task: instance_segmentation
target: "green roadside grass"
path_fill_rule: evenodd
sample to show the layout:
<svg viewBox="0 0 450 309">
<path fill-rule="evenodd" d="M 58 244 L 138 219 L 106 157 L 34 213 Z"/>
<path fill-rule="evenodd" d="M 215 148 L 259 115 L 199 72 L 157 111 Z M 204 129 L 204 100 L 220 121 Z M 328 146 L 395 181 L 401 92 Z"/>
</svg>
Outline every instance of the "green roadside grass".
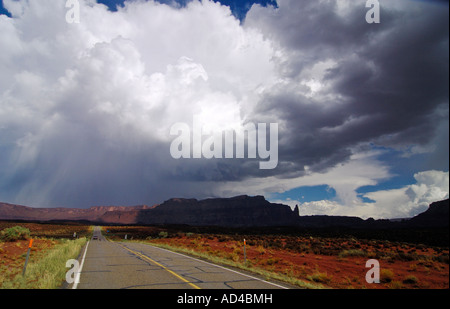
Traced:
<svg viewBox="0 0 450 309">
<path fill-rule="evenodd" d="M 74 240 L 68 239 L 60 239 L 56 245 L 44 253 L 34 257 L 31 255 L 27 266 L 25 275 L 22 277 L 22 269 L 20 269 L 20 273 L 10 280 L 3 280 L 0 283 L 0 288 L 5 289 L 56 289 L 61 287 L 64 282 L 66 273 L 70 269 L 65 267 L 68 259 L 76 259 L 87 241 L 87 238 L 82 237 Z"/>
</svg>

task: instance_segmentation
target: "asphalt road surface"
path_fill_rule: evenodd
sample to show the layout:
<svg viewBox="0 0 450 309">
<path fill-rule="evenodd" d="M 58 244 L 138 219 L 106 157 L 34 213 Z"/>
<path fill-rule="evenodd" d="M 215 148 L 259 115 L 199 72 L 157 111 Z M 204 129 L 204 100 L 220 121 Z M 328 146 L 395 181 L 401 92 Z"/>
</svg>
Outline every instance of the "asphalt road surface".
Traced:
<svg viewBox="0 0 450 309">
<path fill-rule="evenodd" d="M 129 242 L 110 242 L 104 238 L 99 227 L 96 227 L 92 237 L 83 253 L 81 263 L 78 283 L 69 286 L 69 288 L 86 289 L 278 289 L 287 288 L 280 284 L 268 282 L 251 275 L 244 274 L 230 269 L 149 245 Z"/>
</svg>

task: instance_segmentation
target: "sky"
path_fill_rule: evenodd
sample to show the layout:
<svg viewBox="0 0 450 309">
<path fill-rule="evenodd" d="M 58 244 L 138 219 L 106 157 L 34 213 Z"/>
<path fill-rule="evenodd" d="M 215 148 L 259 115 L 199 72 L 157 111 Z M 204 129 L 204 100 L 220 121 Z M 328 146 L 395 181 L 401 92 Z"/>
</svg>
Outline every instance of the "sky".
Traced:
<svg viewBox="0 0 450 309">
<path fill-rule="evenodd" d="M 429 204 L 449 197 L 449 7 L 445 1 L 379 0 L 379 23 L 368 23 L 365 15 L 374 13 L 364 0 L 279 0 L 275 1 L 119 0 L 3 0 L 0 9 L 0 201 L 37 207 L 88 207 L 100 205 L 153 205 L 171 198 L 202 198 L 263 195 L 270 201 L 299 207 L 300 215 L 345 215 L 366 218 L 406 218 L 426 210 Z M 274 169 L 259 169 L 260 158 L 174 158 L 169 151 L 175 138 L 170 129 L 177 123 L 187 124 L 193 131 L 195 117 L 221 131 L 242 129 L 246 124 L 277 123 L 278 163 Z M 74 7 L 65 3 L 79 3 L 79 22 L 72 23 L 67 17 Z"/>
</svg>

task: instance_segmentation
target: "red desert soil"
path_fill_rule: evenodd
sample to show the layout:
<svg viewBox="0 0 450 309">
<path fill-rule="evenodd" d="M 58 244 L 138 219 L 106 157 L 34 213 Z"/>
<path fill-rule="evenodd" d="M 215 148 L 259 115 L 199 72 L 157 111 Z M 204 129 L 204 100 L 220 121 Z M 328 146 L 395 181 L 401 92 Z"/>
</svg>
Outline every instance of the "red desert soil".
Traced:
<svg viewBox="0 0 450 309">
<path fill-rule="evenodd" d="M 30 237 L 33 241 L 30 253 L 30 259 L 39 257 L 53 247 L 58 242 L 54 239 L 63 238 L 72 238 L 75 231 L 79 237 L 81 237 L 89 234 L 91 227 L 86 225 L 72 224 L 44 224 L 36 223 L 14 222 L 0 221 L 0 231 L 14 226 L 21 226 L 30 229 Z M 11 279 L 17 274 L 22 272 L 26 257 L 30 240 L 18 240 L 9 242 L 0 241 L 0 288 L 4 279 Z"/>
<path fill-rule="evenodd" d="M 252 246 L 246 245 L 247 260 L 251 262 L 253 267 L 258 267 L 279 273 L 283 273 L 301 280 L 319 283 L 326 287 L 333 288 L 361 288 L 378 289 L 395 288 L 418 289 L 449 289 L 449 263 L 442 263 L 431 259 L 431 249 L 417 250 L 415 251 L 425 256 L 417 260 L 404 261 L 389 259 L 379 259 L 381 272 L 381 284 L 368 284 L 365 279 L 366 272 L 370 269 L 365 267 L 366 262 L 369 258 L 365 256 L 352 256 L 326 255 L 310 253 L 299 253 L 284 249 L 265 248 L 261 246 Z M 210 237 L 195 238 L 183 236 L 183 237 L 152 239 L 153 243 L 162 243 L 191 249 L 216 255 L 236 261 L 243 261 L 243 243 L 230 240 L 225 241 Z"/>
<path fill-rule="evenodd" d="M 0 221 L 0 231 L 6 228 L 9 228 L 15 226 L 21 226 L 29 229 L 32 237 L 43 237 L 66 238 L 72 238 L 75 231 L 79 237 L 81 237 L 89 233 L 91 227 L 87 225 L 77 224 L 47 224 L 24 222 L 14 222 Z"/>
<path fill-rule="evenodd" d="M 23 270 L 24 265 L 30 241 L 28 240 L 18 240 L 13 242 L 0 242 L 0 276 L 8 276 L 10 279 Z M 30 260 L 34 256 L 38 256 L 55 245 L 56 242 L 54 240 L 46 239 L 33 239 L 32 246 L 30 252 Z M 0 280 L 0 286 L 2 281 Z"/>
</svg>

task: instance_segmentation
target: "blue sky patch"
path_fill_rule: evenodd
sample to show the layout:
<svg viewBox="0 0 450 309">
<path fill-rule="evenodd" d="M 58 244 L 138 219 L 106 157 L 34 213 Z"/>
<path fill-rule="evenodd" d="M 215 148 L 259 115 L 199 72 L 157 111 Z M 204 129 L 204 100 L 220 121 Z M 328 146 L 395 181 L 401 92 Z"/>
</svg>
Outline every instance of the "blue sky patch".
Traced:
<svg viewBox="0 0 450 309">
<path fill-rule="evenodd" d="M 245 16 L 253 4 L 256 3 L 264 6 L 271 5 L 277 7 L 277 2 L 274 0 L 215 0 L 215 2 L 219 2 L 223 5 L 229 6 L 234 16 L 240 20 L 244 20 Z M 111 11 L 117 11 L 117 6 L 123 6 L 124 0 L 97 0 L 97 2 L 107 5 Z M 169 4 L 175 2 L 183 6 L 193 0 L 157 0 L 158 2 L 163 3 Z M 0 6 L 0 15 L 6 15 L 11 17 L 10 13 L 4 8 L 2 0 Z"/>
<path fill-rule="evenodd" d="M 244 20 L 245 16 L 253 4 L 256 3 L 265 6 L 270 5 L 277 6 L 276 1 L 272 0 L 215 0 L 215 2 L 219 2 L 223 5 L 229 6 L 232 12 L 237 19 Z M 115 11 L 117 6 L 122 6 L 125 0 L 98 0 L 99 3 L 102 3 L 108 6 L 110 10 Z M 175 2 L 182 6 L 184 6 L 189 2 L 193 0 L 157 0 L 158 2 L 163 3 L 169 4 Z"/>
<path fill-rule="evenodd" d="M 317 186 L 304 186 L 300 187 L 281 193 L 276 193 L 271 195 L 270 199 L 273 200 L 288 200 L 286 199 L 296 200 L 300 202 L 307 202 L 318 201 L 326 199 L 327 200 L 333 200 L 336 196 L 336 191 L 332 188 L 327 185 L 319 185 Z"/>
</svg>

